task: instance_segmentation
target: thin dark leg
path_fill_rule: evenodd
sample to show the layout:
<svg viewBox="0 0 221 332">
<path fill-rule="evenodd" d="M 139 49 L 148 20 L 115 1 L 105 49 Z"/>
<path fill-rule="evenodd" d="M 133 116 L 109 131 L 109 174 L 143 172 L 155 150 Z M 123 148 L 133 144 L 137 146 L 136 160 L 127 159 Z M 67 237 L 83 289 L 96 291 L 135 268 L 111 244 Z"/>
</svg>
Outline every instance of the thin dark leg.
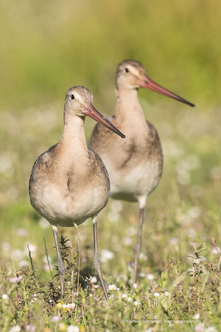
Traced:
<svg viewBox="0 0 221 332">
<path fill-rule="evenodd" d="M 65 267 L 59 243 L 59 240 L 57 232 L 57 228 L 56 226 L 52 226 L 54 238 L 57 253 L 58 263 L 58 271 L 60 280 L 60 284 L 61 292 L 62 297 L 64 297 L 64 292 L 65 284 L 64 280 L 65 272 Z"/>
<path fill-rule="evenodd" d="M 137 273 L 138 264 L 140 252 L 141 251 L 142 237 L 142 230 L 144 218 L 144 208 L 142 208 L 140 209 L 139 218 L 139 223 L 138 234 L 137 241 L 134 247 L 134 266 L 133 281 L 133 287 L 135 283 L 136 283 Z"/>
<path fill-rule="evenodd" d="M 107 290 L 106 289 L 102 275 L 100 265 L 100 263 L 98 251 L 97 232 L 97 216 L 92 218 L 93 223 L 93 227 L 94 243 L 94 249 L 93 264 L 99 277 L 102 287 L 104 294 L 106 300 L 108 300 Z"/>
</svg>

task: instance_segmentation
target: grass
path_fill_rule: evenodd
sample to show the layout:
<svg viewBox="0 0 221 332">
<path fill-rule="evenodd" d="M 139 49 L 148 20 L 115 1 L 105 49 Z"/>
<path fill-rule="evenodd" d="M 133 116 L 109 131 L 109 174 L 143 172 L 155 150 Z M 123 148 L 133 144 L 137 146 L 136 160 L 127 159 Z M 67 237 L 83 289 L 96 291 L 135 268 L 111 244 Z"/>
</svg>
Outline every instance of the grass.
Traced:
<svg viewBox="0 0 221 332">
<path fill-rule="evenodd" d="M 30 120 L 25 118 L 16 122 L 16 115 L 12 114 L 14 125 L 23 127 L 8 138 L 8 143 L 22 160 L 28 163 L 23 170 L 17 159 L 12 153 L 6 156 L 9 160 L 4 169 L 3 176 L 5 185 L 11 183 L 11 187 L 1 197 L 2 202 L 0 231 L 1 251 L 0 301 L 1 305 L 0 326 L 2 331 L 8 331 L 14 326 L 19 326 L 23 332 L 35 327 L 37 331 L 71 331 L 71 325 L 78 327 L 80 331 L 138 331 L 170 331 L 203 331 L 212 326 L 218 331 L 220 318 L 220 262 L 221 248 L 220 203 L 220 182 L 221 178 L 219 144 L 221 138 L 219 129 L 220 113 L 212 109 L 208 112 L 190 111 L 184 105 L 177 111 L 175 107 L 162 113 L 165 104 L 152 107 L 152 111 L 147 114 L 148 106 L 145 101 L 141 99 L 147 118 L 154 123 L 160 134 L 164 152 L 165 165 L 163 177 L 159 186 L 148 200 L 143 238 L 142 254 L 140 258 L 139 274 L 136 292 L 132 291 L 131 281 L 133 254 L 133 246 L 136 240 L 138 209 L 136 204 L 123 203 L 110 200 L 108 206 L 100 214 L 98 221 L 98 235 L 102 269 L 105 281 L 114 288 L 109 290 L 109 302 L 106 306 L 99 282 L 90 278 L 96 275 L 92 266 L 93 250 L 92 227 L 90 220 L 79 227 L 80 237 L 80 267 L 78 252 L 78 236 L 75 229 L 59 229 L 62 236 L 70 240 L 64 253 L 67 257 L 66 295 L 64 299 L 60 298 L 58 278 L 56 276 L 56 255 L 54 247 L 52 231 L 30 206 L 27 195 L 28 174 L 35 157 L 47 147 L 58 139 L 61 128 L 61 119 L 50 111 L 37 110 L 30 129 Z M 20 130 L 28 133 L 29 141 L 26 145 L 18 140 Z M 44 116 L 51 116 L 53 125 L 42 128 Z M 90 133 L 93 125 L 93 121 L 86 121 L 86 132 Z M 31 148 L 37 136 L 39 147 Z M 80 268 L 80 288 L 77 292 L 77 283 Z M 69 303 L 75 303 L 75 308 L 66 307 Z M 72 283 L 71 270 L 74 266 L 74 278 Z M 29 256 L 28 247 L 31 252 L 31 260 Z M 51 273 L 48 266 L 50 260 Z M 20 192 L 24 199 L 19 198 Z"/>
<path fill-rule="evenodd" d="M 1 73 L 0 92 L 0 173 L 1 177 L 0 190 L 0 330 L 4 332 L 29 331 L 51 332 L 56 331 L 175 331 L 219 331 L 221 310 L 220 284 L 221 252 L 220 196 L 221 166 L 220 147 L 221 143 L 220 80 L 221 71 L 219 33 L 221 26 L 219 1 L 172 1 L 165 6 L 165 1 L 157 0 L 149 4 L 145 1 L 98 1 L 94 4 L 85 2 L 67 1 L 63 2 L 41 1 L 34 3 L 25 0 L 20 4 L 15 0 L 9 3 L 0 2 L 0 34 L 1 40 L 0 69 Z M 110 200 L 98 219 L 98 237 L 101 266 L 105 281 L 109 284 L 109 302 L 107 306 L 98 282 L 92 265 L 93 251 L 92 224 L 89 220 L 79 227 L 79 238 L 76 229 L 60 229 L 67 261 L 66 292 L 64 299 L 60 299 L 56 265 L 56 256 L 51 228 L 30 206 L 28 195 L 28 180 L 32 166 L 38 155 L 58 141 L 62 130 L 62 112 L 64 95 L 69 87 L 78 84 L 86 85 L 94 94 L 94 104 L 103 114 L 112 114 L 114 106 L 114 76 L 117 64 L 125 58 L 132 58 L 142 62 L 151 78 L 198 106 L 193 109 L 148 91 L 139 91 L 140 99 L 147 119 L 154 124 L 160 135 L 164 153 L 164 172 L 159 186 L 148 198 L 143 235 L 142 253 L 140 257 L 137 287 L 133 293 L 131 282 L 133 252 L 138 226 L 138 205 Z M 85 124 L 87 140 L 89 139 L 94 123 L 90 118 Z M 81 285 L 78 290 L 78 277 Z"/>
</svg>

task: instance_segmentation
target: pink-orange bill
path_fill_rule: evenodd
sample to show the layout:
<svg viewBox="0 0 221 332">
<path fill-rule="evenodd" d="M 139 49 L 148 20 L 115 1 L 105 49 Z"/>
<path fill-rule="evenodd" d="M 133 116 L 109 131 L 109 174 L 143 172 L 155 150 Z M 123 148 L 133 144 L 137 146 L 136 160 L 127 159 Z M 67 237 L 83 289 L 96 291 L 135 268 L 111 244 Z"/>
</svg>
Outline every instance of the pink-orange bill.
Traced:
<svg viewBox="0 0 221 332">
<path fill-rule="evenodd" d="M 192 107 L 196 106 L 195 105 L 186 100 L 179 96 L 164 88 L 152 80 L 145 74 L 144 74 L 142 79 L 140 82 L 140 87 L 141 87 L 154 91 L 158 93 L 174 99 L 186 104 Z"/>
<path fill-rule="evenodd" d="M 125 135 L 122 133 L 109 121 L 100 113 L 98 112 L 92 104 L 90 104 L 85 110 L 85 114 L 106 127 L 118 135 L 123 138 L 125 138 Z"/>
</svg>

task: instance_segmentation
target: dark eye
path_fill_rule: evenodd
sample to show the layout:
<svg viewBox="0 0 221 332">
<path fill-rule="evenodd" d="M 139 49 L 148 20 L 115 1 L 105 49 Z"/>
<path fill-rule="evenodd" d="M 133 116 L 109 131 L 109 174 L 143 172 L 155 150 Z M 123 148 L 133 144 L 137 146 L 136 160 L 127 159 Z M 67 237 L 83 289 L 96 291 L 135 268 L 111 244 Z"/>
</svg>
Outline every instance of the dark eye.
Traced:
<svg viewBox="0 0 221 332">
<path fill-rule="evenodd" d="M 129 69 L 127 68 L 125 68 L 125 72 L 128 73 L 129 71 Z"/>
<path fill-rule="evenodd" d="M 71 98 L 72 100 L 76 98 L 75 97 L 72 93 Z"/>
</svg>

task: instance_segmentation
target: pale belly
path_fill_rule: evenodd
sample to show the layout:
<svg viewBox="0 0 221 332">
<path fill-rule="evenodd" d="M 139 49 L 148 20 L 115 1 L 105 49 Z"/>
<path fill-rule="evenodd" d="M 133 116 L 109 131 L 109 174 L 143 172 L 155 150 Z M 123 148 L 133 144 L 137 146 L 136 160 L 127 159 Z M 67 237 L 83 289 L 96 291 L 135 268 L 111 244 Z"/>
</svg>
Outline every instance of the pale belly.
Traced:
<svg viewBox="0 0 221 332">
<path fill-rule="evenodd" d="M 116 199 L 124 200 L 129 201 L 138 201 L 138 198 L 142 196 L 148 196 L 157 186 L 160 180 L 162 170 L 160 166 L 158 161 L 151 160 L 153 161 L 148 161 L 130 169 L 124 169 L 116 171 L 114 169 L 111 165 L 104 161 L 108 171 L 111 183 L 110 196 Z"/>
<path fill-rule="evenodd" d="M 76 194 L 71 195 L 68 191 L 66 195 L 57 187 L 49 183 L 43 187 L 39 187 L 36 183 L 32 188 L 30 198 L 31 196 L 31 203 L 38 213 L 48 220 L 52 225 L 66 227 L 73 227 L 75 222 L 78 226 L 87 219 L 96 215 L 104 208 L 107 203 L 108 199 L 108 192 L 106 187 L 94 187 L 89 190 L 84 190 L 78 195 L 76 200 Z"/>
</svg>

